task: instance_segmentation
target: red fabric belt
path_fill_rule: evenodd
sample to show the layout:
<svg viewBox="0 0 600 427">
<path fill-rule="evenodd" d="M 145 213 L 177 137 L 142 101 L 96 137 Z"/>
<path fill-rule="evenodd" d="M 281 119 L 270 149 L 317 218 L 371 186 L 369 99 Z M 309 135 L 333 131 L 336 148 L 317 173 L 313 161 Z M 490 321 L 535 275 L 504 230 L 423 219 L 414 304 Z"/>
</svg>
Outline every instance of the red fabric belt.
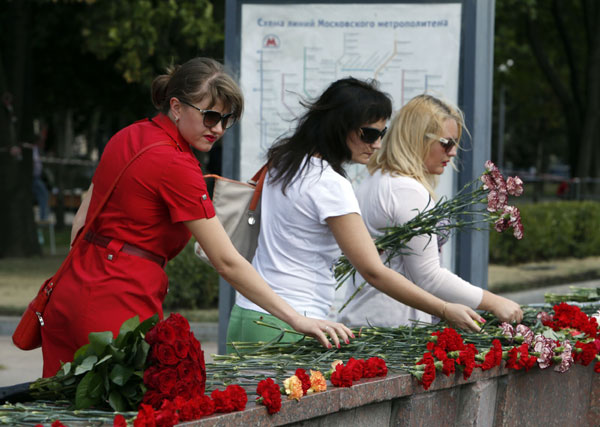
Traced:
<svg viewBox="0 0 600 427">
<path fill-rule="evenodd" d="M 120 251 L 125 253 L 143 258 L 156 263 L 162 267 L 163 269 L 166 264 L 166 259 L 150 252 L 124 242 L 120 250 Z M 110 242 L 114 240 L 114 239 L 108 237 L 102 236 L 91 231 L 88 231 L 84 237 L 85 240 L 96 245 L 104 248 L 108 247 Z"/>
</svg>

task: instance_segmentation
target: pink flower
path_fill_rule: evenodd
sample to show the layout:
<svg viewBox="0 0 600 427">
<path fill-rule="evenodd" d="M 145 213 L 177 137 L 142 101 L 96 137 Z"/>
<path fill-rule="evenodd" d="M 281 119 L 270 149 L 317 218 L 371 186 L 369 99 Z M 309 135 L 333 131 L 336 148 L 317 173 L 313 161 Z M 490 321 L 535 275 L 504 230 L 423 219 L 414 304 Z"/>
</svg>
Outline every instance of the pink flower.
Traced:
<svg viewBox="0 0 600 427">
<path fill-rule="evenodd" d="M 528 343 L 526 344 L 531 345 L 534 339 L 534 334 L 527 326 L 520 324 L 516 326 L 516 336 L 522 336 L 523 338 L 523 342 Z"/>
<path fill-rule="evenodd" d="M 484 165 L 487 171 L 490 172 L 497 168 L 493 162 L 489 160 L 487 160 Z"/>
<path fill-rule="evenodd" d="M 533 347 L 534 351 L 540 354 L 537 359 L 539 367 L 542 369 L 546 369 L 553 364 L 554 349 L 556 346 L 555 341 L 551 339 L 544 336 L 540 334 L 534 337 Z"/>
<path fill-rule="evenodd" d="M 512 325 L 508 323 L 504 322 L 500 325 L 500 327 L 502 334 L 509 338 L 513 338 L 515 334 L 515 331 Z"/>
<path fill-rule="evenodd" d="M 536 316 L 538 320 L 540 320 L 544 326 L 546 322 L 548 322 L 552 321 L 552 316 L 546 312 L 544 311 L 540 311 Z"/>
<path fill-rule="evenodd" d="M 563 349 L 560 355 L 561 359 L 562 359 L 560 364 L 555 366 L 555 371 L 562 373 L 566 372 L 574 363 L 574 359 L 572 353 L 572 346 L 568 340 L 562 342 L 561 346 Z"/>
<path fill-rule="evenodd" d="M 507 190 L 510 195 L 518 197 L 518 196 L 522 195 L 523 191 L 523 181 L 517 176 L 513 177 L 508 177 L 506 182 L 507 188 Z"/>
<path fill-rule="evenodd" d="M 495 184 L 493 179 L 490 174 L 486 173 L 484 173 L 480 178 L 483 184 L 484 191 L 485 190 L 492 190 L 495 188 Z"/>
<path fill-rule="evenodd" d="M 498 191 L 494 190 L 491 190 L 488 194 L 487 200 L 488 200 L 487 210 L 490 212 L 496 212 L 500 210 L 501 206 L 499 200 L 499 195 Z"/>
</svg>

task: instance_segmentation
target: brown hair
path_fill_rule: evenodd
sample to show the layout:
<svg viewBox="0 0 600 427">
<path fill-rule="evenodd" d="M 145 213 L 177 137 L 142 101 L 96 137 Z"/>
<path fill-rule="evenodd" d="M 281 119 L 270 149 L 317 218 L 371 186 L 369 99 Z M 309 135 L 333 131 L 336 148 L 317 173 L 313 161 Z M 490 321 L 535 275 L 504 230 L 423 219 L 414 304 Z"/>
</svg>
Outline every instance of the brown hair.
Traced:
<svg viewBox="0 0 600 427">
<path fill-rule="evenodd" d="M 199 105 L 207 96 L 210 100 L 209 109 L 220 101 L 223 106 L 234 114 L 236 120 L 241 117 L 244 105 L 243 95 L 241 90 L 231 76 L 226 73 L 222 64 L 210 58 L 196 57 L 181 65 L 167 68 L 167 73 L 156 77 L 152 83 L 151 89 L 152 101 L 155 107 L 160 111 L 166 114 L 170 108 L 170 99 L 174 97 L 183 102 Z"/>
</svg>

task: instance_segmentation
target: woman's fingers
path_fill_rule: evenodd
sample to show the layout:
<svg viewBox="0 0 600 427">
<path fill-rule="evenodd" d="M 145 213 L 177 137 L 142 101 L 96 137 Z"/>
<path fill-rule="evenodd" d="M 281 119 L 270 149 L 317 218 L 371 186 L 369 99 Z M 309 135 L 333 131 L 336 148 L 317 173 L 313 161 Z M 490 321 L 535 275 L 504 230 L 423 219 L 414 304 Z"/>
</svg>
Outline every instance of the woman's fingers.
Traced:
<svg viewBox="0 0 600 427">
<path fill-rule="evenodd" d="M 479 321 L 481 317 L 472 309 L 464 305 L 448 303 L 445 313 L 447 321 L 452 325 L 457 328 L 479 333 L 480 327 L 473 321 L 475 320 Z"/>
</svg>

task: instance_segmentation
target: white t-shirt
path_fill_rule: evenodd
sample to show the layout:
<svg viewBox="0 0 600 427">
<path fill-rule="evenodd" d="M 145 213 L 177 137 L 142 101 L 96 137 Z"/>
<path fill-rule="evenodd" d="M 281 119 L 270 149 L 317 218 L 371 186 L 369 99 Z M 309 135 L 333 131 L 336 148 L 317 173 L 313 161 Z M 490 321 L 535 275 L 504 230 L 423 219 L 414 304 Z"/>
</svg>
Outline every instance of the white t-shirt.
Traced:
<svg viewBox="0 0 600 427">
<path fill-rule="evenodd" d="M 333 265 L 342 252 L 326 222 L 327 218 L 353 213 L 360 213 L 359 205 L 350 182 L 332 169 L 328 163 L 312 156 L 300 177 L 298 173 L 287 188 L 285 196 L 281 190 L 281 183 L 272 184 L 268 174 L 262 191 L 261 208 L 261 225 L 258 245 L 253 262 L 253 266 L 275 292 L 293 307 L 300 314 L 317 318 L 326 319 L 333 301 L 336 283 L 333 274 Z M 238 292 L 235 302 L 243 308 L 266 312 Z"/>
<path fill-rule="evenodd" d="M 357 196 L 364 221 L 371 235 L 378 236 L 383 233 L 379 229 L 405 223 L 416 216 L 418 212 L 433 207 L 434 203 L 424 186 L 414 179 L 401 176 L 396 177 L 376 171 L 373 175 L 367 176 L 357 190 Z M 446 301 L 463 304 L 475 309 L 480 304 L 483 296 L 483 290 L 465 281 L 440 265 L 437 237 L 417 236 L 409 242 L 406 253 L 411 255 L 400 255 L 391 260 L 390 267 L 399 272 L 425 290 Z M 397 301 L 367 284 L 337 316 L 337 320 L 351 327 L 370 325 L 388 327 L 410 324 L 412 319 L 432 323 L 432 316 Z M 343 295 L 336 298 L 343 305 L 365 280 L 357 273 L 354 283 L 350 278 L 338 291 Z M 385 252 L 380 258 L 386 259 Z"/>
</svg>

